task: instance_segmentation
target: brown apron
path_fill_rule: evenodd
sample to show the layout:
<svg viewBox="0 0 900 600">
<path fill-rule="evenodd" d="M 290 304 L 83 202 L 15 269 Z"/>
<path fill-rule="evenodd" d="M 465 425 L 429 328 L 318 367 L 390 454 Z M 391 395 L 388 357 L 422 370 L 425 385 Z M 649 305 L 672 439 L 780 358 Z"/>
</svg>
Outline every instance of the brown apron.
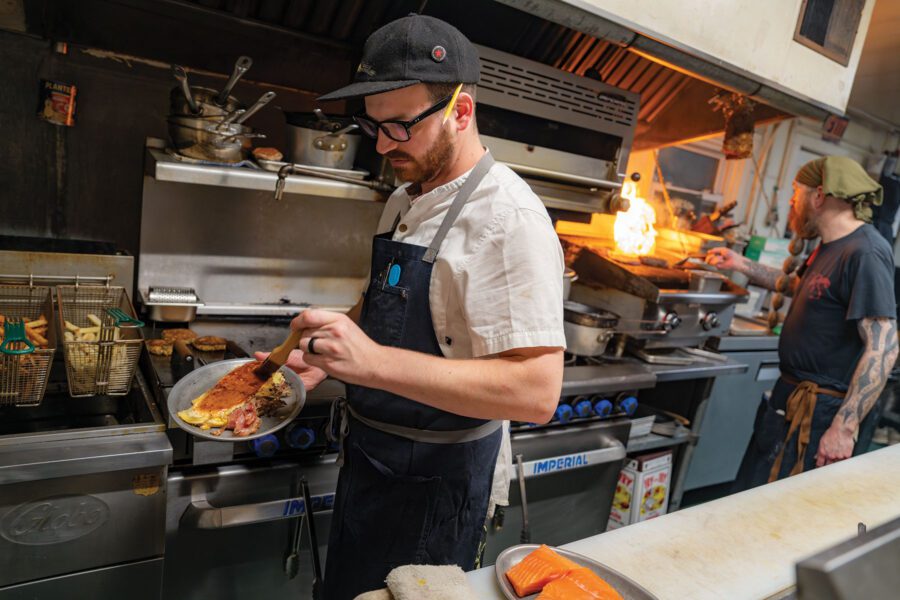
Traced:
<svg viewBox="0 0 900 600">
<path fill-rule="evenodd" d="M 844 398 L 846 394 L 820 387 L 812 381 L 799 381 L 782 374 L 782 378 L 788 383 L 796 387 L 787 400 L 785 418 L 790 425 L 784 443 L 775 460 L 771 469 L 768 482 L 776 481 L 780 470 L 786 446 L 793 435 L 799 428 L 797 461 L 788 476 L 792 476 L 803 472 L 804 459 L 806 450 L 809 445 L 812 420 L 818 393 L 838 398 Z"/>
</svg>

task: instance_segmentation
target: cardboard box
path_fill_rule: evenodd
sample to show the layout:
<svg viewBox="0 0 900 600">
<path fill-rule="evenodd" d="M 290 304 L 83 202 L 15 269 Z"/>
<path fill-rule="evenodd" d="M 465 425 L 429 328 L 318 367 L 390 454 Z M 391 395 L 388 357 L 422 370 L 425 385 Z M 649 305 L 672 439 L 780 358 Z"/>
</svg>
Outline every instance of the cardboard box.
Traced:
<svg viewBox="0 0 900 600">
<path fill-rule="evenodd" d="M 626 463 L 620 473 L 609 518 L 608 529 L 614 529 L 656 517 L 667 513 L 673 454 L 671 450 L 667 450 L 626 459 Z"/>
</svg>

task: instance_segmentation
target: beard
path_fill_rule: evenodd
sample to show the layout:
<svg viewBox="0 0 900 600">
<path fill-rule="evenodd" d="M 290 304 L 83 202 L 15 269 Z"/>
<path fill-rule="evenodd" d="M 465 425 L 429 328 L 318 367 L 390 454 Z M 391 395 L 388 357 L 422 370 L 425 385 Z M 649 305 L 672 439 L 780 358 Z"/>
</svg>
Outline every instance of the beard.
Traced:
<svg viewBox="0 0 900 600">
<path fill-rule="evenodd" d="M 812 239 L 818 237 L 819 234 L 817 226 L 809 208 L 806 199 L 801 202 L 795 203 L 791 208 L 788 217 L 788 225 L 791 231 L 797 236 L 802 239 Z"/>
<path fill-rule="evenodd" d="M 449 163 L 455 149 L 455 146 L 448 130 L 442 129 L 435 141 L 422 157 L 418 159 L 407 153 L 399 150 L 390 151 L 385 155 L 389 158 L 408 160 L 409 164 L 399 167 L 394 167 L 396 176 L 402 181 L 416 185 L 420 185 L 435 178 L 444 167 Z"/>
</svg>

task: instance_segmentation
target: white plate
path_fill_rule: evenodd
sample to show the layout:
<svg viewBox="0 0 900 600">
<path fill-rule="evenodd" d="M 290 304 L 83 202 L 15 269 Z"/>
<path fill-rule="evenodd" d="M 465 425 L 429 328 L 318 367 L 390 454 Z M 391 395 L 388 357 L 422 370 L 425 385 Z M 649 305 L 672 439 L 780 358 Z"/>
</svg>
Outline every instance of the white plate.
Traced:
<svg viewBox="0 0 900 600">
<path fill-rule="evenodd" d="M 555 547 L 551 547 L 556 553 L 573 561 L 581 566 L 588 567 L 608 583 L 626 600 L 658 600 L 655 596 L 629 578 L 610 568 L 582 555 Z M 495 564 L 495 573 L 500 587 L 507 599 L 512 600 L 518 600 L 522 598 L 530 600 L 536 599 L 539 593 L 532 594 L 524 597 L 518 597 L 505 575 L 508 570 L 523 560 L 529 554 L 538 548 L 539 544 L 523 544 L 510 547 L 503 551 L 498 557 Z"/>
<path fill-rule="evenodd" d="M 260 416 L 261 424 L 258 432 L 247 436 L 235 436 L 232 430 L 224 430 L 220 436 L 213 436 L 209 431 L 188 423 L 179 418 L 177 413 L 190 407 L 193 400 L 210 389 L 223 377 L 239 366 L 254 360 L 250 358 L 240 358 L 214 362 L 197 368 L 186 375 L 173 386 L 168 395 L 167 406 L 171 419 L 182 429 L 195 436 L 214 441 L 229 442 L 239 442 L 252 440 L 274 432 L 286 426 L 303 408 L 306 396 L 304 386 L 298 375 L 287 367 L 281 367 L 280 371 L 284 376 L 290 390 L 290 395 L 284 398 L 285 404 L 272 416 Z"/>
</svg>

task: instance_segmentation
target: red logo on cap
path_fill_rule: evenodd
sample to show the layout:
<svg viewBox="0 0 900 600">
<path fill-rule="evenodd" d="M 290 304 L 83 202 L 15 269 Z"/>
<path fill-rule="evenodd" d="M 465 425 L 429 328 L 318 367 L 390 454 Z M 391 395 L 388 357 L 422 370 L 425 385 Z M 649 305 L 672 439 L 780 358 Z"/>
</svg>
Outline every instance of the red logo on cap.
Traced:
<svg viewBox="0 0 900 600">
<path fill-rule="evenodd" d="M 445 59 L 446 55 L 446 51 L 444 47 L 440 46 L 435 46 L 432 50 L 431 55 L 434 61 L 441 62 Z"/>
</svg>

